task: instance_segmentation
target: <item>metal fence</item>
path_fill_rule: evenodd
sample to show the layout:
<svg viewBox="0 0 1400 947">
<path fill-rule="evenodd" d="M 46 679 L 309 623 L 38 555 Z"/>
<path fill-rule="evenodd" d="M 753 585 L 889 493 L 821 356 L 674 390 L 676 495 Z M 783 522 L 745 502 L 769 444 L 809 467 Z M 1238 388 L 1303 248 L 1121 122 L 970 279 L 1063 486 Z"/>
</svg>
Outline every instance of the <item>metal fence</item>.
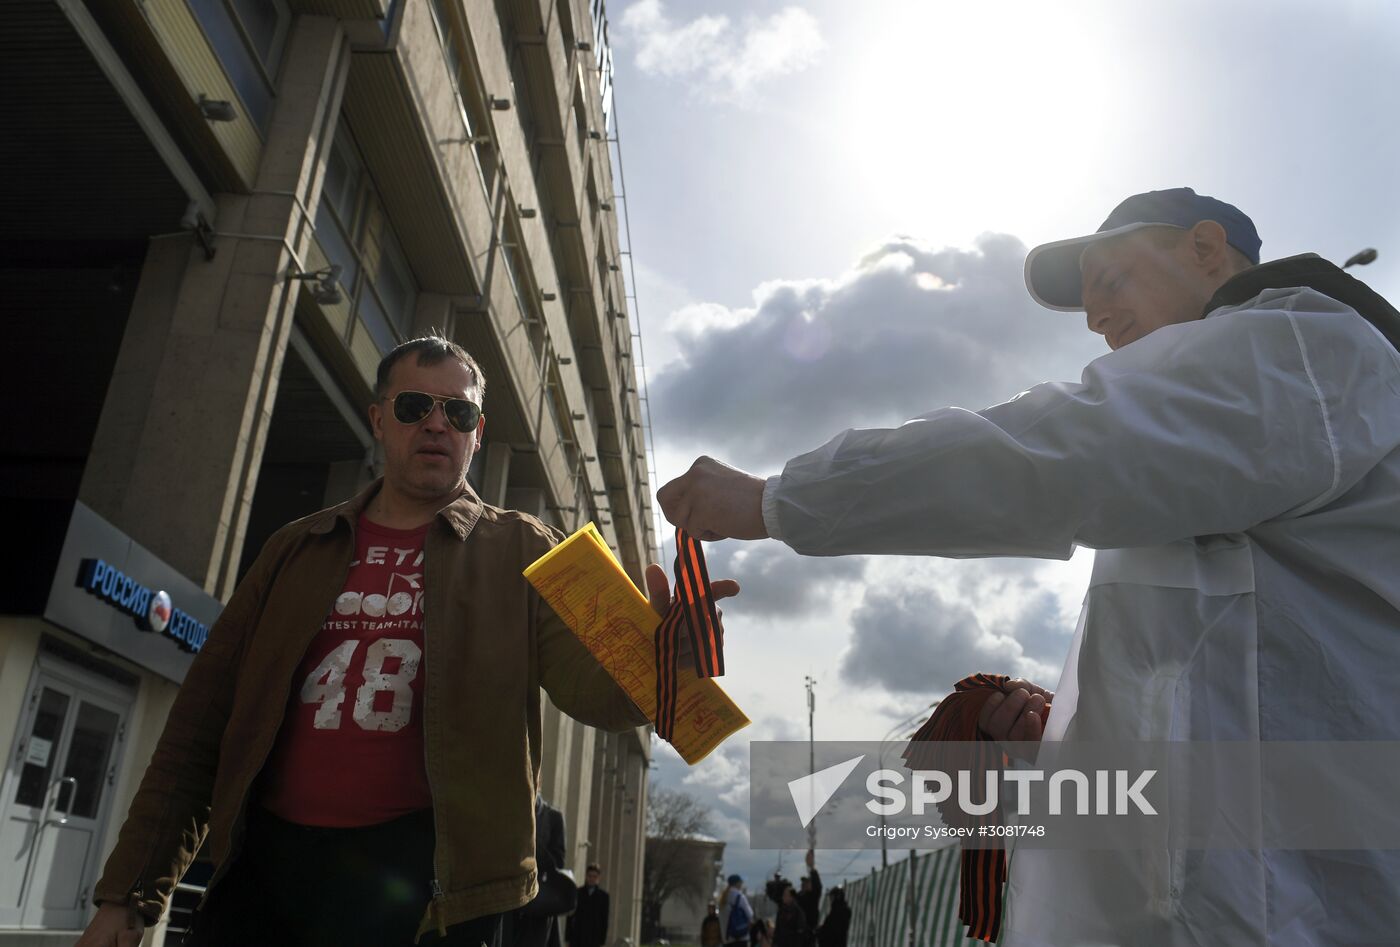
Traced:
<svg viewBox="0 0 1400 947">
<path fill-rule="evenodd" d="M 916 855 L 881 869 L 874 869 L 868 877 L 846 883 L 845 890 L 852 915 L 848 947 L 961 947 L 970 943 L 958 918 L 960 847 L 954 846 Z M 909 906 L 912 889 L 913 911 Z M 913 872 L 912 888 L 910 881 L 911 867 Z"/>
</svg>

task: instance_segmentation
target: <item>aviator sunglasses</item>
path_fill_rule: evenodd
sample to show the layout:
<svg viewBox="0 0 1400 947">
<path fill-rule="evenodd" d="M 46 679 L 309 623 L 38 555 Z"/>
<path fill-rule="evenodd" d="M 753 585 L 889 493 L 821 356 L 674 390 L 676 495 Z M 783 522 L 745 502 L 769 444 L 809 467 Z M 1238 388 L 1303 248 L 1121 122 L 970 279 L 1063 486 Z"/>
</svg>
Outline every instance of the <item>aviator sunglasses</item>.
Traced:
<svg viewBox="0 0 1400 947">
<path fill-rule="evenodd" d="M 400 422 L 408 425 L 420 423 L 429 415 L 436 404 L 442 403 L 444 415 L 453 428 L 462 433 L 471 433 L 476 427 L 481 416 L 481 406 L 467 399 L 438 397 L 424 392 L 406 390 L 398 393 L 392 400 L 394 417 Z"/>
</svg>

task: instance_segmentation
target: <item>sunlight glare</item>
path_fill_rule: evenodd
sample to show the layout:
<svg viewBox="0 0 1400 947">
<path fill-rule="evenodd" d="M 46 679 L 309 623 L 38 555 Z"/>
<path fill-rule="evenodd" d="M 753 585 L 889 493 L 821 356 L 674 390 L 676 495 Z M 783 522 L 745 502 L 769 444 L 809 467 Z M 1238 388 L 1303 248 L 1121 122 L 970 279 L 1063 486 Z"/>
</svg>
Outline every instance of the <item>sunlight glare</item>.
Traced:
<svg viewBox="0 0 1400 947">
<path fill-rule="evenodd" d="M 848 50 L 858 63 L 843 101 L 835 103 L 843 159 L 870 202 L 905 208 L 924 233 L 943 239 L 966 238 L 988 229 L 1017 230 L 1017 224 L 1033 223 L 1050 193 L 1071 191 L 1092 181 L 1122 151 L 1113 134 L 1111 116 L 1127 98 L 1099 20 L 1088 6 L 1038 3 L 953 3 L 939 2 L 899 3 L 874 33 L 862 32 L 861 48 Z"/>
</svg>

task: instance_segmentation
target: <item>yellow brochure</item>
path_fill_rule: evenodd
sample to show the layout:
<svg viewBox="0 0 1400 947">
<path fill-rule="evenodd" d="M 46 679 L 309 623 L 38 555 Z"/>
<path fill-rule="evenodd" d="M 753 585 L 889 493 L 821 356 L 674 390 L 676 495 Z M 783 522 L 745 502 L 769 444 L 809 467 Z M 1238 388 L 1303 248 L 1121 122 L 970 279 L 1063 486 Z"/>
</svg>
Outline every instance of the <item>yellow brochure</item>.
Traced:
<svg viewBox="0 0 1400 947">
<path fill-rule="evenodd" d="M 524 570 L 525 577 L 646 715 L 654 721 L 657 715 L 654 632 L 661 619 L 619 564 L 592 523 L 588 523 Z M 733 733 L 751 722 L 712 678 L 697 678 L 690 660 L 681 661 L 678 668 L 676 739 L 671 743 L 689 765 L 699 762 Z"/>
</svg>

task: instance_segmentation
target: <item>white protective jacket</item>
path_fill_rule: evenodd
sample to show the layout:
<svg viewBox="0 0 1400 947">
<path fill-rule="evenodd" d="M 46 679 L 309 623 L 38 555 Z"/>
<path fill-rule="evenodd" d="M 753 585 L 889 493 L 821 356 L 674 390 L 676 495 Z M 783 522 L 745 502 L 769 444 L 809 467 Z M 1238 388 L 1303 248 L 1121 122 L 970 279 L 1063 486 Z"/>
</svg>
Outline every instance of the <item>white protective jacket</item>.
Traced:
<svg viewBox="0 0 1400 947">
<path fill-rule="evenodd" d="M 1088 365 L 1079 384 L 1043 384 L 979 413 L 948 407 L 887 430 L 851 430 L 792 462 L 766 485 L 762 507 L 769 532 L 803 554 L 1069 557 L 1075 544 L 1098 549 L 1094 572 L 1045 734 L 1051 740 L 1400 740 L 1400 355 L 1355 309 L 1310 288 L 1268 289 L 1241 305 L 1218 308 L 1198 322 L 1167 326 Z M 1017 947 L 1084 945 L 1324 945 L 1400 943 L 1400 853 L 1353 851 L 1076 851 L 1023 849 L 1012 854 L 1003 944 Z M 1222 790 L 1259 793 L 1257 785 Z"/>
</svg>

